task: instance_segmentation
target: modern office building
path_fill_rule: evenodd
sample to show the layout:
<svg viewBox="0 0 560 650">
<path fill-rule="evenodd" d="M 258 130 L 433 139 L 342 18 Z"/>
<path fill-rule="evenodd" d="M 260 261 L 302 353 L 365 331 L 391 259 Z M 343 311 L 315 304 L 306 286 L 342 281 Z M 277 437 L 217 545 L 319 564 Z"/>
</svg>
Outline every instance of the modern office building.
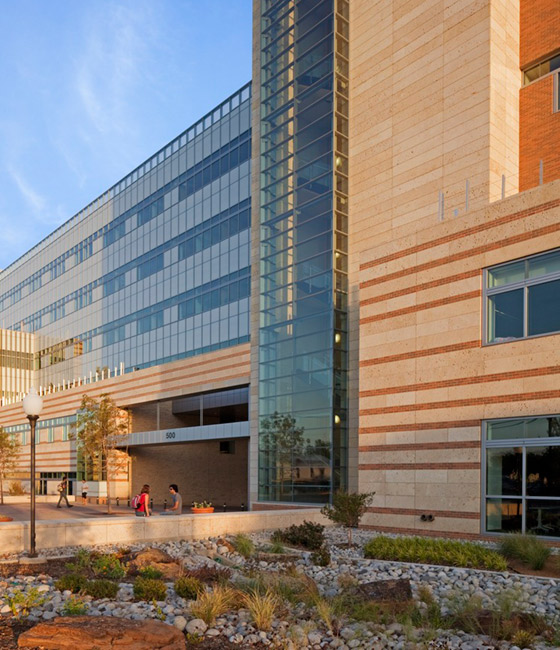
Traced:
<svg viewBox="0 0 560 650">
<path fill-rule="evenodd" d="M 80 478 L 88 469 L 68 434 L 82 395 L 108 393 L 130 413 L 129 470 L 118 487 L 123 496 L 149 478 L 160 501 L 170 480 L 185 486 L 184 498 L 263 508 L 325 503 L 338 488 L 376 492 L 363 524 L 380 530 L 469 537 L 519 530 L 560 538 L 560 392 L 554 388 L 559 366 L 560 298 L 560 6 L 551 0 L 411 0 L 254 0 L 253 83 L 243 88 L 0 274 L 0 305 L 9 348 L 26 353 L 16 364 L 0 413 L 0 423 L 28 443 L 20 399 L 31 380 L 43 387 L 46 404 L 38 432 L 38 476 L 45 490 L 60 471 Z"/>
</svg>

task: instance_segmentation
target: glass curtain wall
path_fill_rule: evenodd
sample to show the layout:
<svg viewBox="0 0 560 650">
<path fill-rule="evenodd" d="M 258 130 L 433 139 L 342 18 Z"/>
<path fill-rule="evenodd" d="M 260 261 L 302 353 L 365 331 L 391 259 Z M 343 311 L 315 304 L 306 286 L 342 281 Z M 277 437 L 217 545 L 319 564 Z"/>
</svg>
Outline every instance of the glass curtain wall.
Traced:
<svg viewBox="0 0 560 650">
<path fill-rule="evenodd" d="M 262 0 L 261 7 L 261 116 L 260 232 L 259 427 L 259 500 L 312 503 L 328 502 L 334 490 L 345 487 L 347 459 L 347 231 L 348 3 L 344 0 Z"/>
</svg>

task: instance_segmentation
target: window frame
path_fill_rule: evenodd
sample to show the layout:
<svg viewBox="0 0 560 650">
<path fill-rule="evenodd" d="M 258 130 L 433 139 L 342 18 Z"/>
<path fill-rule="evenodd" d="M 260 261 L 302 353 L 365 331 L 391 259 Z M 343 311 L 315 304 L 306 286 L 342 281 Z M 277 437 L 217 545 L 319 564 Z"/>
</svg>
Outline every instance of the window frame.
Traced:
<svg viewBox="0 0 560 650">
<path fill-rule="evenodd" d="M 528 334 L 529 317 L 528 300 L 529 288 L 537 285 L 560 280 L 560 270 L 533 278 L 528 278 L 528 265 L 530 260 L 556 252 L 560 253 L 560 248 L 555 248 L 532 255 L 511 260 L 483 269 L 483 320 L 482 324 L 483 330 L 483 346 L 498 345 L 524 340 L 560 334 L 560 329 L 538 334 Z M 495 341 L 489 340 L 490 313 L 489 306 L 489 298 L 500 293 L 505 293 L 519 289 L 523 289 L 523 336 Z M 524 262 L 525 270 L 525 279 L 495 287 L 488 287 L 490 271 L 516 262 Z"/>
<path fill-rule="evenodd" d="M 521 533 L 526 534 L 527 501 L 549 501 L 560 502 L 560 497 L 552 497 L 527 495 L 526 483 L 527 467 L 527 450 L 536 447 L 551 446 L 560 447 L 560 438 L 523 438 L 492 440 L 487 440 L 488 430 L 488 424 L 495 422 L 541 419 L 560 416 L 557 412 L 549 414 L 503 418 L 493 418 L 481 421 L 481 497 L 480 518 L 481 534 L 491 536 L 505 536 L 511 533 L 506 532 L 488 531 L 486 527 L 486 520 L 487 514 L 486 507 L 488 499 L 496 499 L 520 501 L 522 506 L 521 523 Z M 522 450 L 522 472 L 521 495 L 496 495 L 487 493 L 487 449 L 511 449 L 519 446 Z M 560 536 L 552 536 L 536 535 L 550 541 L 560 541 Z"/>
</svg>

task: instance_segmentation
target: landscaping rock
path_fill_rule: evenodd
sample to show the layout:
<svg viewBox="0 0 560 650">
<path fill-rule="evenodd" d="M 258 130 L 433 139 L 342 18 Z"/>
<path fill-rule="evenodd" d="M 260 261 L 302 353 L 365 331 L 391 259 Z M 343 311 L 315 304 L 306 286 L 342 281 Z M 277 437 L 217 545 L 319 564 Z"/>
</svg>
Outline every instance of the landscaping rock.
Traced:
<svg viewBox="0 0 560 650">
<path fill-rule="evenodd" d="M 206 623 L 201 619 L 193 619 L 187 624 L 186 629 L 187 633 L 194 635 L 202 635 L 206 631 L 208 627 Z"/>
<path fill-rule="evenodd" d="M 388 580 L 382 580 L 360 584 L 359 591 L 365 598 L 370 600 L 383 601 L 406 601 L 412 598 L 411 584 L 409 579 L 392 579 Z"/>
<path fill-rule="evenodd" d="M 18 648 L 35 648 L 40 647 L 46 650 L 94 650 L 113 650 L 117 647 L 123 650 L 185 650 L 185 642 L 183 634 L 175 627 L 153 620 L 134 621 L 116 618 L 79 616 L 80 617 L 62 617 L 47 623 L 40 623 L 22 634 L 18 641 Z"/>
<path fill-rule="evenodd" d="M 163 579 L 172 580 L 176 579 L 181 576 L 182 570 L 179 562 L 163 550 L 156 548 L 150 548 L 141 551 L 132 559 L 128 565 L 129 572 L 133 575 L 139 573 L 140 569 L 150 566 L 162 572 Z"/>
</svg>

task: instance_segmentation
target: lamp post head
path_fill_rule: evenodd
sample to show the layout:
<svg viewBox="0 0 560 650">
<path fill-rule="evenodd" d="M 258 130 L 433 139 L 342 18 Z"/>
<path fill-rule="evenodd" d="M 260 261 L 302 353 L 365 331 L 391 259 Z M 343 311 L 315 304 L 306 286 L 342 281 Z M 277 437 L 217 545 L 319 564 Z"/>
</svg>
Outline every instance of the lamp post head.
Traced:
<svg viewBox="0 0 560 650">
<path fill-rule="evenodd" d="M 43 400 L 38 394 L 35 388 L 31 387 L 28 393 L 23 400 L 23 409 L 25 413 L 28 417 L 38 417 L 42 410 L 43 404 Z"/>
</svg>

